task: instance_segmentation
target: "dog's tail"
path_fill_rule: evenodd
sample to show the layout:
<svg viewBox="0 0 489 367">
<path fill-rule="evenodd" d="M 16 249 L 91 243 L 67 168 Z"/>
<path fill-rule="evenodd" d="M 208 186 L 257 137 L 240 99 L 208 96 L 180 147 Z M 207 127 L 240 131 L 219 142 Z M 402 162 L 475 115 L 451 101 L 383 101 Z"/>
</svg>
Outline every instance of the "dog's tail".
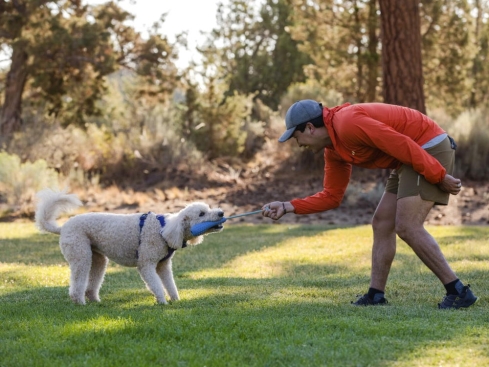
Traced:
<svg viewBox="0 0 489 367">
<path fill-rule="evenodd" d="M 81 202 L 75 194 L 68 194 L 65 192 L 58 192 L 48 189 L 37 192 L 38 204 L 36 209 L 35 218 L 36 226 L 42 231 L 60 234 L 61 227 L 57 225 L 56 220 L 61 213 L 73 210 L 82 205 Z"/>
</svg>

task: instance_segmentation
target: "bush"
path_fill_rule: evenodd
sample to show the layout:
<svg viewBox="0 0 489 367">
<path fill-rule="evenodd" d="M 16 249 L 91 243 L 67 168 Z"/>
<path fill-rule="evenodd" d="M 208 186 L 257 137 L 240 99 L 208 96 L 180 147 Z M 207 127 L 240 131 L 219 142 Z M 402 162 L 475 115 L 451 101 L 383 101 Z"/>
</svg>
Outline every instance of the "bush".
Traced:
<svg viewBox="0 0 489 367">
<path fill-rule="evenodd" d="M 342 96 L 339 92 L 324 87 L 313 81 L 309 81 L 305 83 L 297 83 L 290 86 L 281 101 L 280 115 L 282 116 L 280 134 L 285 131 L 285 116 L 288 109 L 292 104 L 299 100 L 306 99 L 312 99 L 322 103 L 326 107 L 333 107 L 345 103 Z M 291 165 L 300 171 L 322 171 L 324 164 L 323 154 L 314 154 L 309 150 L 299 148 L 295 143 L 289 143 L 293 147 L 287 146 L 291 153 L 291 157 L 288 162 L 284 162 L 284 167 L 287 171 Z"/>
<path fill-rule="evenodd" d="M 72 126 L 64 128 L 47 117 L 41 111 L 30 113 L 31 107 L 26 108 L 23 130 L 16 134 L 4 149 L 10 153 L 18 155 L 22 161 L 35 161 L 42 158 L 48 166 L 54 168 L 63 176 L 69 178 L 71 187 L 88 187 L 93 185 L 117 182 L 123 184 L 131 181 L 145 179 L 146 173 L 156 170 L 163 170 L 180 165 L 198 166 L 202 165 L 202 156 L 193 143 L 184 138 L 182 132 L 182 117 L 181 106 L 176 102 L 158 103 L 136 98 L 133 91 L 119 79 L 115 78 L 109 80 L 108 92 L 99 103 L 104 115 L 87 118 L 87 122 L 83 128 Z"/>
<path fill-rule="evenodd" d="M 457 160 L 456 166 L 458 171 L 461 172 L 461 177 L 466 177 L 471 179 L 480 180 L 489 179 L 489 120 L 488 111 L 476 110 L 463 113 L 458 119 L 464 121 L 463 125 L 467 128 L 458 136 Z"/>
<path fill-rule="evenodd" d="M 375 209 L 378 205 L 381 199 L 385 189 L 385 184 L 382 182 L 365 184 L 353 182 L 351 182 L 348 186 L 345 193 L 345 200 L 348 206 L 361 207 L 361 205 Z"/>
<path fill-rule="evenodd" d="M 0 194 L 10 207 L 12 211 L 21 211 L 25 213 L 32 211 L 33 204 L 36 192 L 42 189 L 49 188 L 58 188 L 58 174 L 55 170 L 48 168 L 47 162 L 43 160 L 38 160 L 32 163 L 31 162 L 21 163 L 21 159 L 15 155 L 10 155 L 4 152 L 0 152 Z"/>
<path fill-rule="evenodd" d="M 296 101 L 304 99 L 311 99 L 322 103 L 326 107 L 333 107 L 341 104 L 345 102 L 342 95 L 338 92 L 320 85 L 319 83 L 313 81 L 309 81 L 305 83 L 298 83 L 291 85 L 288 89 L 286 94 L 281 98 L 281 107 L 280 111 L 283 116 L 285 116 L 287 110 Z"/>
<path fill-rule="evenodd" d="M 455 175 L 461 178 L 467 178 L 477 180 L 489 179 L 489 111 L 482 109 L 464 111 L 455 119 L 449 117 L 444 111 L 436 110 L 429 115 L 440 124 L 457 143 Z"/>
<path fill-rule="evenodd" d="M 221 94 L 212 89 L 201 95 L 199 107 L 196 112 L 195 117 L 189 138 L 201 152 L 207 155 L 208 159 L 213 159 L 223 157 L 238 157 L 244 152 L 248 133 L 246 129 L 250 122 L 251 112 L 253 104 L 252 100 L 253 96 L 235 93 L 222 101 Z"/>
</svg>

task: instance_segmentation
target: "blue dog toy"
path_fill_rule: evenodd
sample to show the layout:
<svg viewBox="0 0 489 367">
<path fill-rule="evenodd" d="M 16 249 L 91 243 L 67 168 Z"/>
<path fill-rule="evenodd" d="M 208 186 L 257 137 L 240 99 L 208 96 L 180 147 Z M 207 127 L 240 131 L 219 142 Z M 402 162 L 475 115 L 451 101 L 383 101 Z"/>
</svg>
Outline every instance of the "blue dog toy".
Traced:
<svg viewBox="0 0 489 367">
<path fill-rule="evenodd" d="M 260 213 L 263 211 L 261 210 L 256 210 L 258 211 L 249 212 L 241 214 L 231 216 L 227 218 L 225 217 L 217 221 L 213 221 L 203 222 L 195 225 L 191 227 L 191 234 L 194 236 L 198 236 L 203 234 L 208 230 L 213 227 L 218 226 L 223 223 L 227 221 L 229 219 L 256 214 Z"/>
</svg>

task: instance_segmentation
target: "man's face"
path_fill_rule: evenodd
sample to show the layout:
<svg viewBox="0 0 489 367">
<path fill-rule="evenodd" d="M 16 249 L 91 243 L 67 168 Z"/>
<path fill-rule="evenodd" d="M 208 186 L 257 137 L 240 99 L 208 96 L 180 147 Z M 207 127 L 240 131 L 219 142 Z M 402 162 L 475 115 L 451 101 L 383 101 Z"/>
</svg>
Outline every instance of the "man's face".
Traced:
<svg viewBox="0 0 489 367">
<path fill-rule="evenodd" d="M 296 130 L 292 136 L 294 138 L 295 138 L 299 147 L 309 149 L 316 153 L 323 150 L 324 146 L 322 140 L 315 134 L 315 130 L 313 126 L 308 124 L 307 128 L 302 132 Z"/>
</svg>

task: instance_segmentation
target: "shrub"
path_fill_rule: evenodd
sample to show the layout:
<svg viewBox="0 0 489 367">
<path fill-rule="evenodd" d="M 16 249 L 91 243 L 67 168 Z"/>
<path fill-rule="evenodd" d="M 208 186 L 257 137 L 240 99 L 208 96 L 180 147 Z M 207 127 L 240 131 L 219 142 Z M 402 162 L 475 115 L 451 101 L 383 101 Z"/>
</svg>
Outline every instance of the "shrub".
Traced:
<svg viewBox="0 0 489 367">
<path fill-rule="evenodd" d="M 216 90 L 212 89 L 202 95 L 199 108 L 190 135 L 191 140 L 201 152 L 205 153 L 209 159 L 213 159 L 221 157 L 238 157 L 244 152 L 247 136 L 247 132 L 246 127 L 250 120 L 252 105 L 252 95 L 243 95 L 236 92 L 222 101 L 221 94 L 216 94 Z"/>
<path fill-rule="evenodd" d="M 309 81 L 305 83 L 298 83 L 291 85 L 282 99 L 280 108 L 281 122 L 280 134 L 285 131 L 285 115 L 289 107 L 296 101 L 304 99 L 312 99 L 322 103 L 326 107 L 333 107 L 345 103 L 342 96 L 339 92 L 327 88 L 314 81 Z M 310 151 L 306 149 L 301 149 L 295 144 L 286 148 L 290 149 L 291 157 L 288 162 L 284 162 L 284 167 L 287 171 L 291 165 L 300 171 L 308 171 L 313 172 L 322 171 L 324 164 L 323 154 L 314 154 Z"/>
<path fill-rule="evenodd" d="M 459 119 L 464 121 L 463 125 L 466 127 L 458 138 L 457 170 L 461 172 L 461 176 L 477 180 L 489 179 L 489 120 L 488 111 L 475 110 L 462 113 Z"/>
<path fill-rule="evenodd" d="M 145 174 L 154 170 L 162 170 L 180 165 L 199 166 L 202 162 L 202 156 L 193 143 L 183 137 L 182 130 L 182 116 L 181 107 L 177 102 L 157 103 L 138 98 L 127 83 L 134 80 L 114 77 L 108 81 L 109 89 L 99 103 L 104 115 L 87 118 L 87 122 L 83 128 L 72 126 L 64 128 L 42 113 L 42 108 L 36 113 L 31 113 L 31 106 L 26 109 L 23 130 L 15 135 L 5 148 L 7 152 L 20 156 L 22 161 L 35 161 L 42 158 L 49 167 L 55 168 L 63 176 L 70 180 L 70 186 L 84 188 L 99 184 L 114 183 L 122 184 L 131 181 L 145 179 Z"/>
<path fill-rule="evenodd" d="M 385 184 L 381 182 L 375 183 L 363 184 L 354 182 L 350 182 L 345 193 L 346 204 L 350 206 L 360 207 L 362 205 L 375 209 L 379 203 L 382 197 L 385 188 Z"/>
<path fill-rule="evenodd" d="M 456 140 L 457 144 L 455 175 L 462 178 L 466 178 L 478 180 L 489 179 L 489 111 L 481 109 L 463 111 L 456 119 L 450 118 L 444 111 L 436 110 L 429 114 L 436 121 Z"/>
<path fill-rule="evenodd" d="M 32 210 L 32 208 L 36 192 L 45 188 L 58 188 L 58 173 L 54 170 L 49 168 L 45 160 L 38 160 L 32 163 L 30 162 L 21 163 L 21 159 L 15 155 L 10 155 L 4 152 L 0 152 L 0 194 L 11 208 L 14 211 L 19 210 L 26 213 Z"/>
<path fill-rule="evenodd" d="M 326 107 L 333 107 L 341 104 L 345 102 L 341 93 L 325 87 L 314 81 L 309 81 L 305 83 L 298 83 L 291 85 L 288 89 L 286 94 L 281 98 L 281 107 L 280 112 L 284 117 L 288 108 L 296 101 L 304 99 L 311 99 L 322 103 Z"/>
</svg>

